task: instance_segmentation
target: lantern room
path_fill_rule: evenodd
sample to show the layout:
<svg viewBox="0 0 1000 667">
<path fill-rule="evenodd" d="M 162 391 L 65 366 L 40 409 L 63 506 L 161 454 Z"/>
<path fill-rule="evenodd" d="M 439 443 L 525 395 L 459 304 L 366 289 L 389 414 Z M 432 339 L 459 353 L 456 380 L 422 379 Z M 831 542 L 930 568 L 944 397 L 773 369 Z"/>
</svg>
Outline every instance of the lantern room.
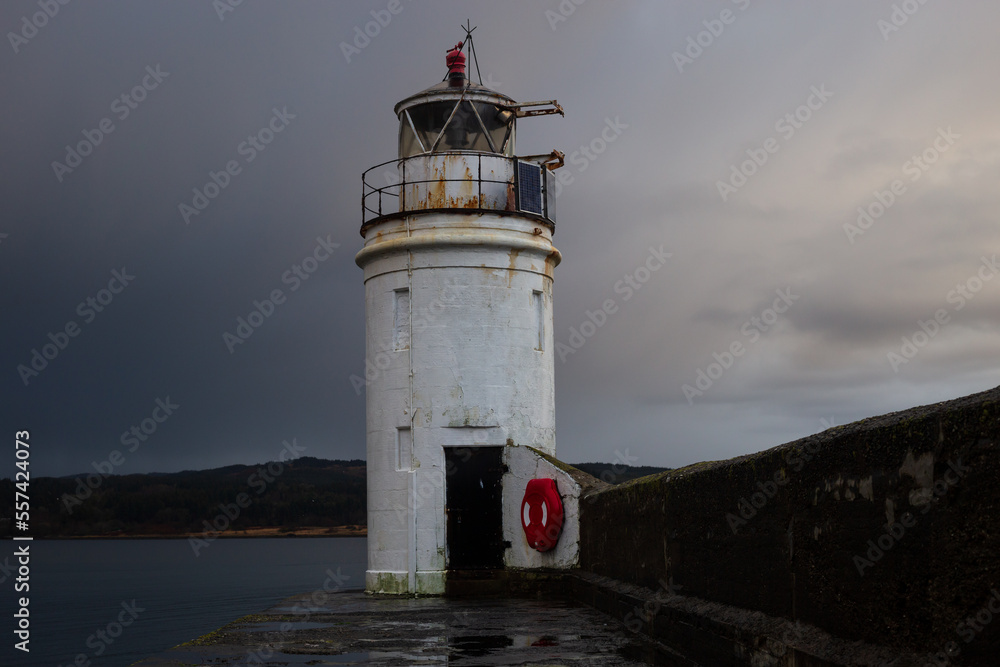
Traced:
<svg viewBox="0 0 1000 667">
<path fill-rule="evenodd" d="M 420 154 L 461 150 L 482 152 L 514 156 L 516 103 L 506 96 L 482 86 L 471 83 L 465 76 L 465 58 L 460 43 L 447 53 L 448 76 L 440 83 L 398 103 L 394 110 L 399 120 L 399 158 L 405 158 Z"/>
<path fill-rule="evenodd" d="M 555 179 L 552 172 L 563 164 L 563 154 L 556 150 L 547 154 L 520 156 L 515 155 L 516 122 L 519 117 L 564 113 L 556 100 L 519 103 L 505 95 L 469 80 L 466 75 L 466 59 L 462 49 L 472 41 L 468 40 L 451 48 L 446 54 L 447 74 L 441 82 L 397 103 L 394 109 L 399 123 L 397 159 L 371 168 L 363 174 L 363 236 L 371 224 L 412 211 L 443 210 L 480 210 L 516 212 L 533 216 L 552 230 L 555 224 Z"/>
</svg>

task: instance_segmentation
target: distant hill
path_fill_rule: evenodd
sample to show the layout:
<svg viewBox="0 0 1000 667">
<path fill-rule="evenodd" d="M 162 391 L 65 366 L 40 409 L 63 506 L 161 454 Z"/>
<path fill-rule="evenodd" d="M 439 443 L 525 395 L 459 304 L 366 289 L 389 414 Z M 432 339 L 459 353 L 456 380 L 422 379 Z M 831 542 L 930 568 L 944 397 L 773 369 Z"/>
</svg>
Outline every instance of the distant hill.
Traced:
<svg viewBox="0 0 1000 667">
<path fill-rule="evenodd" d="M 668 471 L 672 469 L 652 466 L 630 466 L 619 464 L 589 462 L 570 465 L 610 484 L 620 484 L 637 478 Z"/>
<path fill-rule="evenodd" d="M 314 529 L 311 534 L 333 534 L 337 527 L 352 526 L 361 530 L 366 523 L 366 466 L 364 460 L 331 460 L 303 457 L 280 464 L 236 465 L 200 471 L 101 476 L 95 472 L 78 476 L 32 478 L 30 486 L 30 534 L 36 537 L 133 536 L 174 536 L 203 533 L 214 523 L 228 535 L 259 533 L 262 526 L 285 533 L 307 528 Z M 667 470 L 648 466 L 634 467 L 604 463 L 582 463 L 574 466 L 612 484 Z M 12 535 L 13 503 L 4 503 L 0 509 L 0 538 Z M 14 498 L 14 480 L 1 479 L 0 488 L 1 497 Z"/>
<path fill-rule="evenodd" d="M 363 460 L 339 461 L 302 457 L 282 464 L 236 465 L 207 470 L 100 477 L 97 473 L 75 477 L 33 478 L 30 485 L 31 511 L 30 534 L 36 537 L 159 535 L 167 536 L 206 531 L 205 521 L 214 522 L 220 515 L 219 526 L 229 522 L 228 533 L 263 526 L 291 529 L 301 526 L 328 527 L 366 524 L 366 468 Z M 11 535 L 12 505 L 5 502 L 0 512 L 0 535 Z M 13 480 L 0 480 L 0 495 L 13 499 L 15 489 Z"/>
</svg>

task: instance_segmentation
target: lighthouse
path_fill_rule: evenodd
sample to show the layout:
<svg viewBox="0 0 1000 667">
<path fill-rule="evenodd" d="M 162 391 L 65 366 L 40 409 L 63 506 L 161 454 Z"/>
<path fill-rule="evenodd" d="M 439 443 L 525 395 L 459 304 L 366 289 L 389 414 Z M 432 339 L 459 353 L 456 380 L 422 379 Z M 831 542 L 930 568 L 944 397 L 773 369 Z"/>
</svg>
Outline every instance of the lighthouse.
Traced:
<svg viewBox="0 0 1000 667">
<path fill-rule="evenodd" d="M 553 312 L 553 271 L 562 259 L 552 240 L 556 224 L 554 169 L 562 165 L 562 153 L 518 156 L 515 149 L 518 119 L 563 112 L 555 100 L 522 103 L 468 79 L 465 46 L 474 56 L 471 35 L 445 53 L 445 80 L 397 103 L 398 157 L 363 173 L 363 246 L 355 261 L 363 269 L 366 312 L 366 413 L 368 496 L 368 564 L 365 589 L 372 594 L 445 594 L 449 578 L 460 572 L 573 565 L 576 545 L 571 533 L 552 540 L 547 551 L 538 550 L 538 539 L 524 536 L 530 521 L 552 523 L 553 507 L 526 504 L 526 484 L 536 476 L 551 480 L 570 533 L 580 486 L 555 463 Z"/>
</svg>

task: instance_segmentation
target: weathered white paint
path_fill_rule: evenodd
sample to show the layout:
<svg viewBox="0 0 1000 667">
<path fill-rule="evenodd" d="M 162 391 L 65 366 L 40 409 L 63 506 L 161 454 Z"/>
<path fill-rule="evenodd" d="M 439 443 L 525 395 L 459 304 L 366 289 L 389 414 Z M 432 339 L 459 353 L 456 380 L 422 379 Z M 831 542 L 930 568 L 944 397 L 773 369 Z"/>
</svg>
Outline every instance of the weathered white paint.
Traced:
<svg viewBox="0 0 1000 667">
<path fill-rule="evenodd" d="M 504 540 L 510 542 L 510 547 L 505 551 L 504 558 L 505 565 L 510 568 L 549 568 L 564 569 L 576 567 L 579 561 L 580 507 L 581 487 L 570 475 L 527 447 L 512 446 L 504 449 L 504 460 L 508 470 L 503 477 L 503 526 Z M 535 478 L 549 478 L 555 480 L 564 507 L 564 521 L 562 531 L 554 548 L 546 552 L 539 552 L 529 547 L 522 527 L 521 510 L 522 502 L 528 481 Z"/>
<path fill-rule="evenodd" d="M 913 478 L 915 484 L 918 488 L 911 490 L 909 494 L 909 501 L 912 506 L 918 507 L 928 505 L 933 499 L 933 481 L 934 455 L 930 452 L 926 452 L 918 457 L 914 457 L 912 450 L 908 450 L 907 455 L 899 471 L 900 475 L 907 475 Z"/>
<path fill-rule="evenodd" d="M 374 592 L 435 594 L 443 592 L 446 563 L 444 447 L 519 444 L 555 454 L 554 365 L 552 322 L 552 270 L 560 259 L 547 226 L 517 215 L 423 212 L 382 222 L 367 229 L 365 246 L 356 257 L 365 274 L 367 359 L 377 370 L 367 384 L 367 427 L 369 564 L 365 588 Z M 399 429 L 409 427 L 411 462 L 400 461 Z M 403 314 L 408 333 L 399 336 L 400 303 L 407 303 L 410 312 Z M 399 290 L 408 290 L 408 300 L 399 299 Z M 539 312 L 543 337 L 539 350 Z"/>
<path fill-rule="evenodd" d="M 842 492 L 844 500 L 853 501 L 859 497 L 874 501 L 872 476 L 864 478 L 839 475 L 834 479 L 825 479 L 823 483 L 823 490 L 831 493 L 835 500 L 840 500 Z M 817 487 L 814 494 L 814 506 L 820 489 Z"/>
<path fill-rule="evenodd" d="M 872 476 L 867 476 L 869 477 L 862 478 L 859 483 L 859 492 L 862 497 L 870 501 L 874 501 L 873 480 Z"/>
</svg>

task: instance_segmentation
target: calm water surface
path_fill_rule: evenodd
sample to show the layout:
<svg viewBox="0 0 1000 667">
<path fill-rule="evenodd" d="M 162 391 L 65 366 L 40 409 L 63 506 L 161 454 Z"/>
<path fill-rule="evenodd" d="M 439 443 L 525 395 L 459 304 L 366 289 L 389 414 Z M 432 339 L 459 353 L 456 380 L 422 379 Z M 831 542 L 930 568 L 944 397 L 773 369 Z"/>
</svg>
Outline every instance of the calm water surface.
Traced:
<svg viewBox="0 0 1000 667">
<path fill-rule="evenodd" d="M 196 557 L 186 540 L 48 540 L 31 542 L 30 593 L 14 593 L 14 574 L 1 583 L 0 664 L 15 667 L 39 666 L 68 667 L 83 653 L 91 666 L 122 667 L 202 635 L 246 614 L 262 611 L 288 596 L 320 589 L 331 574 L 341 574 L 344 589 L 363 589 L 366 554 L 366 538 L 218 539 Z M 28 655 L 13 648 L 15 599 L 23 595 L 30 597 L 31 651 Z M 125 613 L 122 604 L 133 605 L 139 610 L 134 621 L 109 643 L 96 636 Z M 9 541 L 0 552 L 0 564 L 7 558 L 16 568 L 15 542 Z"/>
</svg>

